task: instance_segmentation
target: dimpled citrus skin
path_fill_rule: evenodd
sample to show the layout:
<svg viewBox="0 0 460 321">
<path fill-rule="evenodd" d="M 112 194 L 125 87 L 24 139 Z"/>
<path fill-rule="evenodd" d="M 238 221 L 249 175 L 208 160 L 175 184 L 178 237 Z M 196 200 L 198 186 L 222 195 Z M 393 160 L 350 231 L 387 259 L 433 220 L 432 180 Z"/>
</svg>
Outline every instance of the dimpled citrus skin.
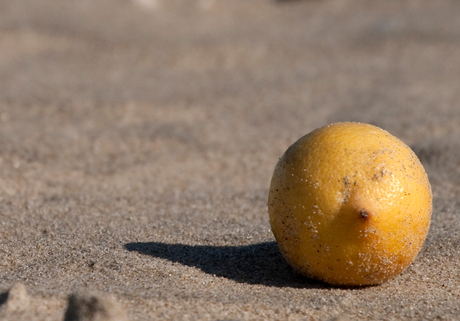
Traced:
<svg viewBox="0 0 460 321">
<path fill-rule="evenodd" d="M 425 171 L 418 158 L 409 147 L 386 131 L 372 125 L 346 122 L 334 124 L 320 128 L 304 136 L 288 148 L 276 166 L 271 183 L 268 202 L 270 223 L 281 252 L 290 265 L 300 273 L 335 285 L 353 286 L 379 284 L 400 273 L 412 262 L 420 250 L 427 235 L 430 223 L 432 204 L 431 188 Z"/>
</svg>

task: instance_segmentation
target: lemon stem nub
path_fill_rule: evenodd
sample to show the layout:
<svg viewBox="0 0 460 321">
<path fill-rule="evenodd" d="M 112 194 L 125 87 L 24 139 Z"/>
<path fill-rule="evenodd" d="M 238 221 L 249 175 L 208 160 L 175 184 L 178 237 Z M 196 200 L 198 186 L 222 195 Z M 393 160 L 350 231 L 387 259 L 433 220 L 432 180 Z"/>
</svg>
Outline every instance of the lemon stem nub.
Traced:
<svg viewBox="0 0 460 321">
<path fill-rule="evenodd" d="M 369 214 L 365 209 L 361 209 L 360 211 L 361 217 L 363 220 L 367 219 L 369 216 Z"/>
</svg>

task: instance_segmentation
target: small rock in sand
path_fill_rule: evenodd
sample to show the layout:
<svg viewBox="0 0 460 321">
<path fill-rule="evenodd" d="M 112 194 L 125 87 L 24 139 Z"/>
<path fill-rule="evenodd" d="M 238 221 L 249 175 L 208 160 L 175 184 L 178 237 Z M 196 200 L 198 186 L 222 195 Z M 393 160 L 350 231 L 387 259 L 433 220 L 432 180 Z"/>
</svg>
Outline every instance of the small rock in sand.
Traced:
<svg viewBox="0 0 460 321">
<path fill-rule="evenodd" d="M 26 309 L 30 304 L 30 300 L 25 287 L 23 283 L 16 283 L 11 287 L 7 293 L 6 303 L 6 310 L 9 312 L 21 311 Z"/>
<path fill-rule="evenodd" d="M 69 296 L 67 310 L 65 314 L 64 321 L 126 321 L 128 320 L 125 312 L 119 305 L 113 297 L 109 296 L 102 296 L 95 294 L 86 293 L 84 294 L 73 294 Z"/>
</svg>

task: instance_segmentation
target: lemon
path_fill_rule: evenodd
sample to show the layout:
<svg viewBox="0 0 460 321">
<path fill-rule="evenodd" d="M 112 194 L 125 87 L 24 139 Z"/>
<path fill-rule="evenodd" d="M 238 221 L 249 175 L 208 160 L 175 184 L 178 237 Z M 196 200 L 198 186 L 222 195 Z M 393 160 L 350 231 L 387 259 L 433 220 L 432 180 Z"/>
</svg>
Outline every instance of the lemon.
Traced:
<svg viewBox="0 0 460 321">
<path fill-rule="evenodd" d="M 429 229 L 432 206 L 432 193 L 427 174 L 414 152 L 400 140 L 384 130 L 368 124 L 345 122 L 322 127 L 304 136 L 287 149 L 276 165 L 270 187 L 268 203 L 269 218 L 272 230 L 281 252 L 289 264 L 300 273 L 335 285 L 346 285 L 350 286 L 379 284 L 400 273 L 411 263 L 420 251 Z"/>
</svg>

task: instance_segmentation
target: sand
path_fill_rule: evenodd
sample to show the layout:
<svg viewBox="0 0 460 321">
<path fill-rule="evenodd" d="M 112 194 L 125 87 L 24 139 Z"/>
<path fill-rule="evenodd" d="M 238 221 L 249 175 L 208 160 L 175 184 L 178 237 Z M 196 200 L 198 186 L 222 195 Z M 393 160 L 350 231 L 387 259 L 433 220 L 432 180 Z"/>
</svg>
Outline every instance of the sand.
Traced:
<svg viewBox="0 0 460 321">
<path fill-rule="evenodd" d="M 89 301 L 102 319 L 115 320 L 108 311 L 120 310 L 119 320 L 345 320 L 458 319 L 460 314 L 460 147 L 460 5 L 459 1 L 334 0 L 288 1 L 256 0 L 101 0 L 97 1 L 27 0 L 0 0 L 0 320 L 71 320 L 69 308 Z M 281 257 L 268 223 L 267 194 L 274 166 L 285 149 L 301 136 L 322 125 L 339 121 L 357 121 L 375 124 L 397 136 L 416 151 L 429 174 L 434 196 L 432 223 L 424 248 L 411 266 L 399 276 L 379 286 L 359 288 L 333 287 L 295 274 Z M 86 320 L 96 320 L 89 313 Z"/>
</svg>

